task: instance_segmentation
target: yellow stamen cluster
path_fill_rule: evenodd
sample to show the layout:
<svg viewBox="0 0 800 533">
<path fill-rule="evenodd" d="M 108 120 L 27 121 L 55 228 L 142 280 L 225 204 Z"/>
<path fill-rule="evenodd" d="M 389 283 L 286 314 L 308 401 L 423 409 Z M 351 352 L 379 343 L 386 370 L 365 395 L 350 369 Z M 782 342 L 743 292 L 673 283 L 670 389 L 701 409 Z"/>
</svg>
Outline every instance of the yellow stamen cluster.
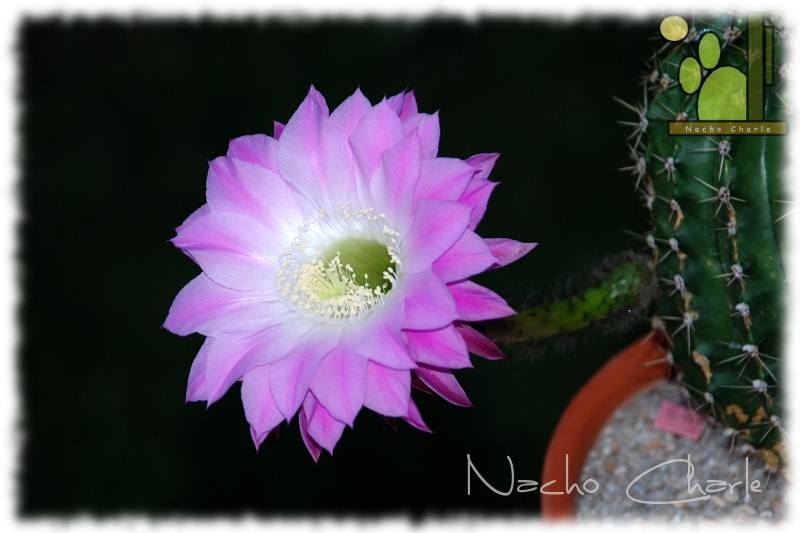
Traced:
<svg viewBox="0 0 800 533">
<path fill-rule="evenodd" d="M 358 283 L 353 268 L 348 264 L 343 266 L 338 253 L 330 262 L 317 257 L 309 263 L 302 264 L 288 280 L 284 270 L 278 274 L 278 291 L 302 314 L 315 316 L 327 322 L 337 322 L 341 320 L 354 320 L 365 314 L 375 306 L 382 304 L 387 292 L 395 282 L 395 270 L 390 267 L 384 274 L 384 283 L 372 288 L 366 275 L 363 284 Z"/>
<path fill-rule="evenodd" d="M 287 304 L 301 315 L 329 323 L 355 322 L 382 305 L 397 281 L 402 264 L 398 254 L 399 233 L 377 220 L 387 218 L 383 214 L 375 215 L 372 208 L 353 211 L 348 204 L 339 204 L 335 215 L 320 209 L 318 222 L 314 224 L 307 220 L 298 227 L 298 235 L 281 259 L 282 268 L 277 275 L 277 290 Z M 352 265 L 342 261 L 343 254 L 356 261 Z M 383 279 L 372 279 L 380 271 Z"/>
</svg>

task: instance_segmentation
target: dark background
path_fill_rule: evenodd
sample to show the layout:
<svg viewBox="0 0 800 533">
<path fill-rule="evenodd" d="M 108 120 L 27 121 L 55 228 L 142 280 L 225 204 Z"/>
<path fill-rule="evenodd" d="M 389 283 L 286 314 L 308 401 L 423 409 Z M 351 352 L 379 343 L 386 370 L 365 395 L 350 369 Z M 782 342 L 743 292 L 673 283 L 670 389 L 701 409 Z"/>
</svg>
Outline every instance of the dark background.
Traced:
<svg viewBox="0 0 800 533">
<path fill-rule="evenodd" d="M 405 89 L 415 89 L 421 112 L 441 111 L 441 156 L 464 158 L 480 152 L 502 152 L 491 178 L 499 182 L 479 234 L 541 243 L 524 260 L 475 279 L 514 302 L 534 293 L 548 294 L 560 279 L 578 276 L 610 253 L 641 246 L 620 230 L 646 231 L 644 212 L 634 194 L 631 177 L 615 169 L 629 164 L 624 139 L 629 129 L 614 123 L 634 116 L 611 99 L 612 94 L 632 102 L 642 97 L 638 78 L 654 46 L 659 20 L 626 24 L 596 18 L 565 22 L 517 19 L 485 19 L 473 24 L 455 20 L 397 21 L 253 21 L 196 23 L 29 20 L 21 24 L 18 41 L 22 143 L 20 196 L 25 216 L 20 229 L 22 305 L 18 316 L 23 338 L 19 356 L 24 444 L 19 475 L 19 511 L 23 516 L 127 513 L 225 515 L 246 511 L 266 515 L 338 514 L 427 516 L 458 512 L 534 514 L 539 510 L 538 492 L 499 497 L 473 476 L 472 496 L 466 496 L 466 454 L 493 485 L 508 488 L 510 455 L 516 478 L 539 480 L 547 442 L 566 404 L 593 371 L 638 333 L 578 343 L 570 349 L 492 362 L 473 356 L 475 368 L 455 372 L 476 407 L 468 410 L 415 391 L 414 396 L 433 434 L 422 433 L 399 421 L 397 434 L 377 415 L 364 409 L 334 451 L 315 464 L 302 444 L 296 420 L 254 452 L 237 385 L 207 411 L 204 403 L 183 404 L 189 367 L 204 338 L 178 337 L 160 327 L 176 294 L 200 269 L 168 242 L 177 226 L 204 201 L 207 161 L 225 153 L 230 138 L 272 130 L 272 119 L 286 122 L 314 83 L 333 109 L 359 86 L 372 102 Z"/>
</svg>

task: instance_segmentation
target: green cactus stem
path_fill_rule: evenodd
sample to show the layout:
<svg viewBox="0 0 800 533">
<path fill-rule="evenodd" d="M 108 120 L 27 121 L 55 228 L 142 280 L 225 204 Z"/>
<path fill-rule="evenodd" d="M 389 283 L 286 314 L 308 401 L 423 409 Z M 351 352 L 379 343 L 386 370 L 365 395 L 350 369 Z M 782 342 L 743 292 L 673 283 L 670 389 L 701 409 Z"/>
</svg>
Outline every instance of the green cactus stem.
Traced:
<svg viewBox="0 0 800 533">
<path fill-rule="evenodd" d="M 503 344 L 545 339 L 554 335 L 576 331 L 619 314 L 628 314 L 640 309 L 645 309 L 653 299 L 656 283 L 651 262 L 647 257 L 626 254 L 613 260 L 593 274 L 594 282 L 590 287 L 575 295 L 553 302 L 524 309 L 516 315 L 503 319 L 483 322 L 475 326 L 496 343 Z"/>
<path fill-rule="evenodd" d="M 632 173 L 653 229 L 639 237 L 653 260 L 628 259 L 619 262 L 584 292 L 556 302 L 521 310 L 518 315 L 477 325 L 488 337 L 501 344 L 543 339 L 604 321 L 646 301 L 655 276 L 658 283 L 658 311 L 652 319 L 653 327 L 667 333 L 671 343 L 671 357 L 685 389 L 712 420 L 734 429 L 776 469 L 785 464 L 781 369 L 783 300 L 788 288 L 781 257 L 784 219 L 790 212 L 782 190 L 785 136 L 763 134 L 762 128 L 740 136 L 727 131 L 690 135 L 669 134 L 669 124 L 708 126 L 707 121 L 768 121 L 782 123 L 790 113 L 788 69 L 783 57 L 783 35 L 779 22 L 757 13 L 746 18 L 735 14 L 709 22 L 689 18 L 686 35 L 673 42 L 664 40 L 661 50 L 653 56 L 643 79 L 643 102 L 635 106 L 616 99 L 637 116 L 634 121 L 620 123 L 633 127 L 627 151 L 635 164 L 621 169 Z M 739 127 L 759 127 L 755 122 L 743 122 Z"/>
<path fill-rule="evenodd" d="M 742 120 L 746 117 L 770 121 L 785 121 L 788 83 L 783 79 L 781 30 L 770 19 L 765 26 L 760 14 L 748 18 L 736 16 L 715 24 L 693 20 L 686 40 L 665 45 L 663 55 L 654 57 L 649 67 L 653 74 L 645 81 L 643 106 L 626 106 L 638 114 L 628 150 L 637 165 L 631 169 L 652 221 L 653 230 L 642 237 L 650 249 L 661 286 L 658 323 L 672 337 L 672 357 L 686 389 L 711 418 L 739 431 L 748 444 L 760 450 L 773 468 L 783 464 L 781 362 L 782 295 L 786 292 L 787 282 L 781 261 L 782 219 L 785 201 L 781 187 L 785 136 L 776 135 L 669 135 L 669 121 Z M 764 33 L 770 49 L 758 48 Z M 696 57 L 706 70 L 701 73 Z"/>
</svg>

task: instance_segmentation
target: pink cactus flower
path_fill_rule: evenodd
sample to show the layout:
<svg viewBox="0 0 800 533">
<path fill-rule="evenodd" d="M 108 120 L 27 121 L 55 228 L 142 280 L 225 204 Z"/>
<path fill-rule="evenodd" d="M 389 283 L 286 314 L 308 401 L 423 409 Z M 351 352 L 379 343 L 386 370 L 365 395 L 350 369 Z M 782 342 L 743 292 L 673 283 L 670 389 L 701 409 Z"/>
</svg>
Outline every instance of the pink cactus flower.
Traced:
<svg viewBox="0 0 800 533">
<path fill-rule="evenodd" d="M 203 272 L 179 291 L 163 327 L 180 336 L 198 332 L 207 337 L 190 370 L 186 400 L 215 402 L 239 379 L 245 413 L 256 448 L 283 421 L 289 421 L 299 412 L 300 432 L 311 455 L 318 461 L 322 448 L 332 453 L 344 430 L 364 406 L 386 417 L 399 417 L 420 430 L 429 431 L 411 397 L 411 387 L 435 393 L 458 406 L 472 405 L 450 370 L 470 366 L 469 351 L 489 359 L 504 357 L 495 345 L 464 322 L 500 318 L 515 313 L 499 295 L 468 280 L 469 276 L 515 261 L 535 246 L 506 239 L 482 239 L 474 232 L 496 183 L 487 179 L 498 154 L 481 154 L 465 160 L 438 157 L 439 116 L 419 113 L 413 92 L 402 93 L 372 106 L 359 89 L 330 114 L 323 96 L 313 88 L 286 125 L 275 124 L 275 136 L 251 135 L 232 140 L 227 155 L 211 161 L 207 179 L 207 201 L 180 226 L 172 242 L 198 264 Z"/>
</svg>

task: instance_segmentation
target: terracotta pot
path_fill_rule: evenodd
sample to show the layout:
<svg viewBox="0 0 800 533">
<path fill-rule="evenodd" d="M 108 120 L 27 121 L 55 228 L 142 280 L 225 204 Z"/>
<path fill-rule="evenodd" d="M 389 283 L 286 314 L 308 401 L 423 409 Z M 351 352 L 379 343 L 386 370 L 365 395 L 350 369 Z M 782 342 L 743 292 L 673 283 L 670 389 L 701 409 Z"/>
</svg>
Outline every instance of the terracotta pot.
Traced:
<svg viewBox="0 0 800 533">
<path fill-rule="evenodd" d="M 553 492 L 565 492 L 566 483 L 579 483 L 584 463 L 600 432 L 610 418 L 626 401 L 660 381 L 668 379 L 671 371 L 671 365 L 667 360 L 668 342 L 662 333 L 655 331 L 633 343 L 612 358 L 589 380 L 572 400 L 563 414 L 550 441 L 545 458 L 542 474 L 542 483 L 556 480 L 546 490 Z M 577 490 L 572 489 L 571 494 L 555 495 L 541 494 L 541 506 L 543 518 L 550 521 L 574 519 Z M 567 455 L 569 468 L 567 473 Z"/>
</svg>

